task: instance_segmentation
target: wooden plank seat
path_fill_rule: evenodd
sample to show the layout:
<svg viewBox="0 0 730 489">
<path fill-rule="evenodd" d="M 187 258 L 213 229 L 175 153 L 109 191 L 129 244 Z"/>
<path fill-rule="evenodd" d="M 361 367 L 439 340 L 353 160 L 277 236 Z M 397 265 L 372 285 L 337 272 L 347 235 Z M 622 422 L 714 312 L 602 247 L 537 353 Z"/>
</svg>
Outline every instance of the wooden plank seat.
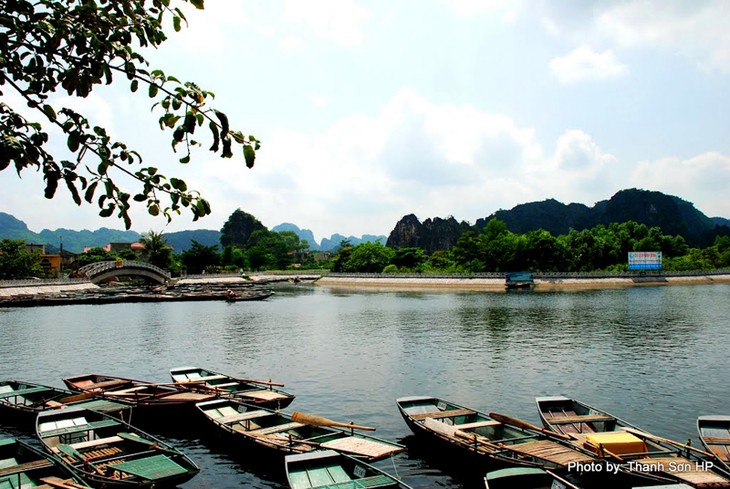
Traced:
<svg viewBox="0 0 730 489">
<path fill-rule="evenodd" d="M 504 445 L 500 445 L 501 448 L 527 455 L 540 459 L 545 460 L 564 466 L 571 462 L 576 462 L 589 463 L 595 459 L 583 453 L 570 448 L 548 440 L 540 440 L 523 443 L 520 443 L 508 446 Z"/>
<path fill-rule="evenodd" d="M 258 436 L 262 436 L 270 434 L 277 433 L 305 426 L 304 424 L 296 422 L 290 422 L 284 424 L 253 430 L 249 432 L 251 435 Z"/>
<path fill-rule="evenodd" d="M 324 449 L 332 449 L 336 451 L 344 452 L 353 455 L 370 457 L 374 459 L 379 459 L 392 454 L 402 452 L 403 448 L 375 440 L 347 436 L 322 443 L 320 447 Z"/>
<path fill-rule="evenodd" d="M 242 421 L 261 417 L 271 415 L 271 413 L 267 411 L 261 410 L 254 410 L 256 411 L 251 411 L 224 416 L 215 419 L 216 422 L 222 424 L 230 424 Z"/>
<path fill-rule="evenodd" d="M 78 388 L 85 391 L 97 389 L 105 389 L 109 387 L 119 386 L 128 384 L 132 381 L 125 379 L 113 379 L 111 380 L 104 381 L 93 383 L 95 382 L 91 382 L 83 385 L 78 385 Z"/>
<path fill-rule="evenodd" d="M 595 414 L 596 415 L 586 415 L 564 416 L 556 416 L 551 418 L 547 418 L 548 422 L 555 425 L 598 422 L 602 422 L 615 421 L 615 418 L 611 416 Z"/>
<path fill-rule="evenodd" d="M 286 396 L 278 392 L 271 390 L 256 390 L 254 391 L 247 391 L 237 392 L 233 391 L 233 397 L 238 398 L 244 398 L 249 397 L 254 399 L 263 401 L 267 401 L 286 398 Z"/>
<path fill-rule="evenodd" d="M 482 421 L 455 425 L 455 427 L 461 430 L 465 430 L 479 428 L 483 427 L 496 426 L 503 424 L 494 420 L 488 420 L 486 421 Z"/>
<path fill-rule="evenodd" d="M 209 376 L 201 377 L 195 376 L 189 377 L 190 381 L 195 382 L 207 382 L 215 380 L 222 380 L 227 378 L 229 378 L 223 375 L 211 375 Z"/>
<path fill-rule="evenodd" d="M 44 459 L 40 459 L 36 460 L 6 467 L 0 469 L 0 476 L 13 473 L 26 471 L 43 467 L 48 467 L 53 465 L 50 461 Z"/>
<path fill-rule="evenodd" d="M 71 447 L 78 450 L 107 444 L 111 444 L 116 443 L 122 441 L 121 437 L 115 435 L 110 437 L 100 438 L 88 441 L 78 442 L 70 444 Z"/>
<path fill-rule="evenodd" d="M 429 418 L 434 419 L 446 418 L 460 416 L 464 416 L 468 415 L 475 414 L 475 411 L 468 409 L 456 409 L 454 410 L 440 411 L 436 411 L 425 413 L 419 413 L 411 415 L 411 418 L 416 420 Z"/>
<path fill-rule="evenodd" d="M 0 393 L 0 399 L 10 398 L 17 396 L 21 396 L 34 393 L 47 391 L 51 390 L 46 387 L 37 386 L 39 387 L 34 387 L 14 390 L 6 392 Z"/>
<path fill-rule="evenodd" d="M 117 390 L 111 390 L 106 393 L 112 395 L 122 395 L 140 393 L 138 392 L 147 390 L 151 387 L 145 385 L 143 386 L 139 386 L 128 388 Z"/>
<path fill-rule="evenodd" d="M 726 445 L 730 445 L 730 438 L 712 437 L 706 437 L 702 439 L 707 443 L 710 444 Z"/>
<path fill-rule="evenodd" d="M 46 429 L 41 428 L 42 437 L 56 436 L 65 434 L 76 433 L 120 425 L 119 422 L 112 419 L 103 419 L 103 420 L 66 427 Z"/>
</svg>

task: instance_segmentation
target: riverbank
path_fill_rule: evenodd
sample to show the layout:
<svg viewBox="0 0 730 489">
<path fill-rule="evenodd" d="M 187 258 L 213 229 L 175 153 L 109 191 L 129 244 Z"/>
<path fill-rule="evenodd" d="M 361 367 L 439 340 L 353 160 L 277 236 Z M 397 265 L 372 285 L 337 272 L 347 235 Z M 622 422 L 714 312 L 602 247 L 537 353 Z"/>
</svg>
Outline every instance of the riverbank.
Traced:
<svg viewBox="0 0 730 489">
<path fill-rule="evenodd" d="M 505 278 L 452 278 L 440 276 L 436 277 L 403 277 L 382 275 L 374 276 L 335 276 L 327 275 L 316 281 L 315 285 L 335 288 L 402 289 L 412 290 L 417 289 L 482 290 L 501 291 L 505 290 Z M 672 285 L 695 285 L 725 283 L 730 283 L 730 274 L 708 274 L 679 276 L 671 275 L 658 275 L 654 276 L 642 275 L 622 277 L 617 276 L 607 277 L 536 277 L 533 290 L 586 289 L 643 286 Z"/>
</svg>

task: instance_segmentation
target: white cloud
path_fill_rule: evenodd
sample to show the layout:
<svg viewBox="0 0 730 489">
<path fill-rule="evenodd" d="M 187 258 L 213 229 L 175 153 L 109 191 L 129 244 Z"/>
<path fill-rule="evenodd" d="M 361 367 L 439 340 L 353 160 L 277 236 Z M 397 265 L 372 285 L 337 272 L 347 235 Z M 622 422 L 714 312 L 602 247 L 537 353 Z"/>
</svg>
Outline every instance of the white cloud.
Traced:
<svg viewBox="0 0 730 489">
<path fill-rule="evenodd" d="M 730 216 L 730 201 L 725 198 L 717 198 L 727 194 L 727 183 L 730 179 L 730 157 L 717 152 L 708 152 L 686 159 L 675 157 L 668 157 L 652 161 L 643 161 L 638 164 L 631 175 L 632 186 L 648 188 L 679 196 L 693 203 L 701 211 L 710 216 Z"/>
<path fill-rule="evenodd" d="M 363 40 L 362 25 L 370 16 L 369 11 L 351 0 L 312 0 L 305 2 L 298 0 L 287 0 L 283 10 L 283 19 L 294 24 L 301 24 L 318 37 L 345 46 L 352 46 L 361 44 Z"/>
<path fill-rule="evenodd" d="M 599 80 L 623 77 L 629 72 L 627 66 L 619 62 L 614 52 L 608 49 L 600 53 L 595 52 L 588 46 L 582 46 L 574 50 L 565 56 L 555 58 L 549 62 L 550 71 L 561 81 L 569 83 L 587 80 Z"/>
<path fill-rule="evenodd" d="M 519 2 L 515 0 L 445 0 L 442 2 L 451 8 L 460 16 L 470 16 L 494 13 L 499 12 L 503 14 L 503 19 L 508 22 L 513 22 L 516 16 L 516 11 L 519 7 Z"/>
<path fill-rule="evenodd" d="M 730 9 L 726 0 L 698 0 L 689 2 L 677 0 L 638 0 L 629 2 L 604 1 L 598 2 L 543 2 L 544 22 L 549 32 L 582 43 L 600 41 L 614 43 L 625 48 L 653 49 L 672 54 L 677 54 L 705 69 L 718 69 L 730 74 L 730 31 L 726 28 L 730 23 Z"/>
</svg>

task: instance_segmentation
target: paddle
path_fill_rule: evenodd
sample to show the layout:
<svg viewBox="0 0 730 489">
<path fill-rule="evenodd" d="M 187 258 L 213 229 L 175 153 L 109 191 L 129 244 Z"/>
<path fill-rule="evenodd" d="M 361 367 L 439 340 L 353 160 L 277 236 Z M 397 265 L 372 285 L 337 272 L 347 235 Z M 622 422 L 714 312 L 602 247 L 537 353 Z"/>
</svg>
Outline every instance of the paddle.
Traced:
<svg viewBox="0 0 730 489">
<path fill-rule="evenodd" d="M 547 435 L 569 441 L 575 440 L 570 436 L 548 430 L 534 425 L 522 420 L 497 413 L 489 413 L 489 416 L 496 421 L 506 424 L 512 425 L 520 428 L 538 431 Z"/>
<path fill-rule="evenodd" d="M 100 393 L 96 392 L 82 392 L 84 393 L 75 394 L 64 397 L 56 400 L 62 404 L 66 404 L 83 400 L 86 400 L 90 398 L 98 397 Z"/>
<path fill-rule="evenodd" d="M 70 480 L 63 480 L 57 477 L 47 477 L 41 479 L 44 483 L 50 486 L 65 489 L 71 488 L 88 489 L 88 486 L 84 486 L 77 484 Z"/>
<path fill-rule="evenodd" d="M 327 418 L 310 414 L 298 412 L 292 412 L 291 417 L 292 421 L 313 425 L 339 427 L 369 431 L 375 431 L 375 427 L 369 427 L 357 425 L 353 423 L 343 423 L 331 420 Z"/>
<path fill-rule="evenodd" d="M 251 379 L 239 378 L 233 378 L 233 377 L 229 380 L 233 381 L 247 383 L 267 385 L 267 386 L 284 387 L 286 384 L 270 381 L 272 380 L 267 381 Z M 206 381 L 201 381 L 191 380 L 189 381 L 175 382 L 171 384 L 156 384 L 159 385 L 178 385 L 194 384 L 205 385 L 215 389 L 215 385 L 213 384 L 208 385 Z"/>
<path fill-rule="evenodd" d="M 632 434 L 642 437 L 653 439 L 653 440 L 669 444 L 677 447 L 691 450 L 699 454 L 710 457 L 714 457 L 715 456 L 711 453 L 695 448 L 688 444 L 682 444 L 673 440 L 661 437 L 635 429 L 628 427 L 624 427 L 623 430 Z"/>
</svg>

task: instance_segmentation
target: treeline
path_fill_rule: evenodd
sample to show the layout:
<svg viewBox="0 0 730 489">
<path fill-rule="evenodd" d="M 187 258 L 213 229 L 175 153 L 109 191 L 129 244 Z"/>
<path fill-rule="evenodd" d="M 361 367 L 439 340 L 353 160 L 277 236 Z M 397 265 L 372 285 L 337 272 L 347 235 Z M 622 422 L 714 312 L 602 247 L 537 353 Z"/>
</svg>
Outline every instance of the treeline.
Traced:
<svg viewBox="0 0 730 489">
<path fill-rule="evenodd" d="M 309 244 L 290 231 L 278 232 L 269 231 L 252 216 L 239 210 L 234 213 L 221 231 L 222 250 L 218 245 L 206 246 L 194 241 L 191 248 L 179 254 L 175 254 L 162 233 L 149 232 L 140 239 L 144 249 L 124 249 L 113 253 L 97 247 L 77 256 L 73 269 L 89 263 L 117 259 L 145 261 L 169 271 L 174 275 L 207 273 L 301 269 L 324 269 L 336 272 L 367 273 L 465 273 L 517 271 L 554 272 L 626 271 L 629 251 L 661 251 L 663 255 L 663 269 L 670 271 L 710 270 L 730 267 L 730 236 L 717 236 L 713 245 L 703 249 L 689 247 L 682 237 L 662 234 L 661 229 L 630 221 L 578 231 L 574 230 L 557 237 L 542 229 L 520 234 L 509 231 L 505 223 L 497 219 L 490 220 L 481 232 L 468 231 L 462 234 L 454 247 L 429 254 L 423 249 L 414 247 L 390 248 L 379 242 L 367 242 L 353 246 L 346 240 L 340 243 L 339 249 L 332 254 L 308 252 Z M 24 241 L 0 240 L 0 279 L 43 276 L 39 254 L 26 252 Z"/>
<path fill-rule="evenodd" d="M 404 273 L 463 273 L 516 271 L 553 272 L 626 271 L 628 267 L 628 252 L 633 251 L 661 251 L 663 255 L 663 268 L 670 271 L 709 270 L 730 267 L 730 236 L 717 237 L 712 246 L 704 249 L 690 248 L 682 237 L 663 235 L 659 227 L 651 227 L 631 221 L 623 223 L 614 223 L 608 226 L 598 225 L 591 229 L 570 232 L 556 237 L 544 230 L 537 230 L 522 234 L 511 233 L 503 221 L 491 219 L 480 234 L 471 230 L 463 233 L 453 248 L 428 254 L 421 248 L 407 248 L 391 249 L 379 243 L 367 243 L 352 247 L 345 244 L 333 259 L 331 269 L 337 272 Z"/>
</svg>

